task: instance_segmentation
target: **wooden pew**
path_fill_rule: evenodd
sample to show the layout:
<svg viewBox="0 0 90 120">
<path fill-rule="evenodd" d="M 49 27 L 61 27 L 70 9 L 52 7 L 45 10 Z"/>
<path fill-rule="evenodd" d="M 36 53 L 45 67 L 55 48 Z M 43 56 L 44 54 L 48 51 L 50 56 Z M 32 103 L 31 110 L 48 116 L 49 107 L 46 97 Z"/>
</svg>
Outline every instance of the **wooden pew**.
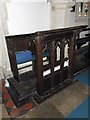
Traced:
<svg viewBox="0 0 90 120">
<path fill-rule="evenodd" d="M 19 82 L 25 78 L 26 79 L 25 77 L 29 77 L 25 75 L 27 74 L 19 74 L 19 70 L 30 66 L 32 65 L 30 64 L 31 65 L 27 65 L 23 67 L 18 68 L 18 65 L 21 64 L 31 61 L 33 62 L 33 69 L 31 74 L 31 78 L 33 76 L 35 76 L 34 69 L 34 62 L 35 64 L 34 60 L 35 60 L 33 55 L 35 54 L 34 51 L 35 51 L 34 48 L 34 41 L 33 43 L 34 39 L 34 34 L 25 34 L 21 35 L 16 35 L 10 36 L 6 36 L 6 41 L 8 52 L 9 58 L 10 60 L 11 70 L 15 79 Z M 29 76 L 30 78 L 30 75 Z"/>
<path fill-rule="evenodd" d="M 37 56 L 36 63 L 37 82 L 36 86 L 37 90 L 37 92 L 34 96 L 34 97 L 37 102 L 41 102 L 42 101 L 53 94 L 60 89 L 61 89 L 74 81 L 74 71 L 75 55 L 76 37 L 79 35 L 77 34 L 83 30 L 81 29 L 88 27 L 86 26 L 78 26 L 74 27 L 68 28 L 53 30 L 37 32 L 36 34 L 35 41 L 36 58 Z M 49 53 L 49 62 L 48 66 L 49 74 L 45 76 L 44 75 L 45 66 L 43 66 L 42 53 L 43 55 L 43 46 L 46 46 L 46 49 Z M 57 47 L 61 48 L 60 49 L 60 58 L 59 60 L 55 59 L 57 58 Z M 65 46 L 68 45 L 68 58 L 65 58 Z M 60 67 L 59 69 L 55 71 L 55 67 L 57 66 L 61 66 Z M 68 60 L 68 66 L 64 66 L 66 60 L 67 62 Z"/>
<path fill-rule="evenodd" d="M 87 44 L 85 43 L 90 41 L 90 36 L 86 33 L 85 36 L 86 37 L 81 37 L 80 39 L 80 34 L 84 32 L 89 32 L 88 33 L 90 32 L 90 28 L 85 28 L 79 33 L 78 38 L 76 42 L 77 48 L 78 49 L 80 49 L 82 45 Z"/>
<path fill-rule="evenodd" d="M 82 30 L 83 29 L 87 27 L 88 26 L 76 26 L 74 27 L 66 28 L 51 30 L 45 31 L 41 31 L 31 34 L 26 35 L 6 36 L 7 47 L 8 49 L 10 59 L 11 67 L 12 73 L 13 71 L 14 78 L 12 78 L 8 79 L 8 80 L 10 84 L 10 88 L 8 88 L 8 90 L 11 96 L 14 101 L 16 106 L 18 107 L 29 101 L 28 100 L 33 96 L 36 101 L 40 103 L 41 102 L 49 97 L 59 90 L 72 83 L 76 80 L 74 80 L 75 67 L 77 63 L 75 60 L 75 54 L 76 39 L 78 35 Z M 26 50 L 32 51 L 33 55 L 35 55 L 34 64 L 34 70 L 36 74 L 36 78 L 34 80 L 32 76 L 31 78 L 31 73 L 28 74 L 29 78 L 28 80 L 25 73 L 22 78 L 19 77 L 22 77 L 18 74 L 18 70 L 16 60 L 16 53 L 21 51 L 25 51 Z M 48 59 L 44 65 L 43 58 L 43 57 L 47 57 Z M 66 58 L 65 54 L 65 50 L 67 46 L 67 52 L 68 56 Z M 45 54 L 43 53 L 48 53 L 48 57 L 47 55 L 43 56 Z M 60 51 L 58 52 L 57 51 L 57 47 Z M 25 77 L 24 81 L 21 80 Z M 16 79 L 19 82 L 15 82 Z M 58 54 L 59 54 L 59 59 L 56 58 L 58 58 Z M 34 42 L 34 44 L 31 43 Z M 78 72 L 78 67 L 77 70 Z M 48 70 L 48 74 L 47 72 Z"/>
</svg>

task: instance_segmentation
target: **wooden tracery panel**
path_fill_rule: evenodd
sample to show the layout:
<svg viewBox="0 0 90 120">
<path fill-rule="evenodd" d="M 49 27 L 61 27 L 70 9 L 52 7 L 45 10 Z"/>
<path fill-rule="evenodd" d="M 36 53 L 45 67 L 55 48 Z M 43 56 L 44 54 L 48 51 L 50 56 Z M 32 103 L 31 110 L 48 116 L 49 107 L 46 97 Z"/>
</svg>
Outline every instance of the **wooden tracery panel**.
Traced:
<svg viewBox="0 0 90 120">
<path fill-rule="evenodd" d="M 45 92 L 45 95 L 47 91 L 51 89 L 54 89 L 55 86 L 62 85 L 63 87 L 63 84 L 67 77 L 71 79 L 72 75 L 71 74 L 71 70 L 69 74 L 68 71 L 69 67 L 73 67 L 71 66 L 72 62 L 72 58 L 71 56 L 73 53 L 72 48 L 73 47 L 69 45 L 72 44 L 73 38 L 73 32 L 66 32 L 68 31 L 64 32 L 51 33 L 47 34 L 37 33 L 38 35 L 36 37 L 36 52 L 37 60 L 36 58 L 37 68 L 37 90 L 39 94 L 39 95 L 43 95 Z M 48 54 L 48 63 L 47 65 L 43 65 L 43 51 L 46 51 Z M 65 46 L 68 45 L 70 51 L 68 52 L 69 53 L 70 53 L 68 58 L 65 58 Z M 57 58 L 57 46 L 60 50 L 60 53 L 59 52 L 58 54 L 60 54 L 60 59 L 58 61 Z M 44 76 L 44 73 L 46 69 L 48 72 L 48 74 Z M 65 66 L 65 62 L 69 62 L 68 65 L 70 66 Z M 72 54 L 71 53 L 70 50 L 71 52 L 72 51 Z M 65 77 L 64 75 L 65 73 Z"/>
<path fill-rule="evenodd" d="M 76 26 L 78 27 L 74 27 L 62 29 L 47 31 L 37 32 L 36 35 L 35 39 L 36 57 L 36 64 L 37 82 L 37 86 L 36 84 L 37 92 L 35 98 L 36 99 L 38 100 L 40 97 L 40 99 L 44 99 L 51 95 L 51 94 L 59 89 L 63 88 L 64 87 L 68 84 L 74 81 L 73 72 L 74 67 L 75 51 L 76 38 L 78 34 L 82 29 L 86 27 L 87 26 Z M 47 58 L 48 60 L 48 64 L 43 64 L 43 52 L 47 52 L 48 54 Z M 48 70 L 48 74 L 43 74 L 46 72 L 47 73 Z M 67 55 L 66 53 L 67 51 Z"/>
</svg>

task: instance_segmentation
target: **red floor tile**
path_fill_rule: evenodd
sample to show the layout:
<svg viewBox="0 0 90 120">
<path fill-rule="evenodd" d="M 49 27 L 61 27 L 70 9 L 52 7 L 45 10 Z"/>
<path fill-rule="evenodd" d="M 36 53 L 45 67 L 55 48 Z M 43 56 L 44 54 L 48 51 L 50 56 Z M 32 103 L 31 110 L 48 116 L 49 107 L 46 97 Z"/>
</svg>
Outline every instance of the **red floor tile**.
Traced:
<svg viewBox="0 0 90 120">
<path fill-rule="evenodd" d="M 5 93 L 8 91 L 6 89 L 3 85 L 2 87 L 2 92 Z"/>
<path fill-rule="evenodd" d="M 15 107 L 14 106 L 14 104 L 12 100 L 8 100 L 6 104 L 6 107 L 11 108 Z"/>
<path fill-rule="evenodd" d="M 10 95 L 6 93 L 4 94 L 3 95 L 3 99 L 9 99 L 10 97 Z"/>
<path fill-rule="evenodd" d="M 32 100 L 28 103 L 19 108 L 16 108 L 14 103 L 9 94 L 4 84 L 2 85 L 3 93 L 2 91 L 3 96 L 3 100 L 8 113 L 9 114 L 11 118 L 16 118 L 24 114 L 30 110 L 37 105 L 32 101 Z"/>
<path fill-rule="evenodd" d="M 24 110 L 30 110 L 33 106 L 33 104 L 32 103 L 28 103 L 22 106 L 23 111 Z"/>
</svg>

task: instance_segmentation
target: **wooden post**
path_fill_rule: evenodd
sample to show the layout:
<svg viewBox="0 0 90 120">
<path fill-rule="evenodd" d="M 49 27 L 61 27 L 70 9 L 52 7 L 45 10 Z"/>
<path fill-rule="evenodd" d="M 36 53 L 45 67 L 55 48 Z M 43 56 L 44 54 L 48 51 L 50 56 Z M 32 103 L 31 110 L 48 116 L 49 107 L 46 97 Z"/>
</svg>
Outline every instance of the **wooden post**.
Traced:
<svg viewBox="0 0 90 120">
<path fill-rule="evenodd" d="M 61 75 L 60 73 L 61 81 L 59 82 L 63 82 L 63 73 L 64 61 L 64 53 L 65 55 L 64 50 L 64 46 L 65 48 L 64 44 L 65 40 L 64 38 L 61 43 L 60 54 L 60 67 Z"/>
<path fill-rule="evenodd" d="M 37 75 L 37 82 L 36 87 L 37 85 L 37 90 L 38 94 L 42 96 L 44 92 L 44 86 L 43 73 L 43 62 L 42 49 L 42 41 L 39 34 L 36 36 L 35 46 L 36 48 L 36 69 L 37 73 L 36 71 Z"/>
<path fill-rule="evenodd" d="M 51 73 L 51 88 L 55 87 L 54 86 L 54 72 L 55 74 L 54 70 L 55 60 L 55 42 L 54 40 L 51 44 L 51 48 L 50 59 Z"/>
<path fill-rule="evenodd" d="M 69 47 L 69 63 L 68 76 L 69 81 L 70 80 L 74 80 L 74 78 L 73 74 L 74 72 L 73 73 L 74 68 L 74 65 L 75 61 L 74 63 L 75 59 L 75 44 L 76 38 L 75 33 L 74 31 L 73 36 L 70 40 Z"/>
</svg>

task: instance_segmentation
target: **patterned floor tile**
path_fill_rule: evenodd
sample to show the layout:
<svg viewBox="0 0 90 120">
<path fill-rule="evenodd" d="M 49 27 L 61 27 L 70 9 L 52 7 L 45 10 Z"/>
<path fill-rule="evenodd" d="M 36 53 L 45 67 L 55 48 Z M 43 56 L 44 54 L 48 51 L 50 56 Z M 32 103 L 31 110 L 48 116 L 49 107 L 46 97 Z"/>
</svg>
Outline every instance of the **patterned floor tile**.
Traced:
<svg viewBox="0 0 90 120">
<path fill-rule="evenodd" d="M 2 86 L 2 91 L 4 104 L 8 113 L 10 117 L 11 118 L 15 118 L 19 117 L 24 114 L 28 112 L 30 110 L 36 106 L 36 105 L 33 101 L 33 100 L 26 104 L 18 108 L 15 107 L 17 106 L 15 106 L 13 101 L 12 100 L 6 88 L 5 87 L 4 83 Z"/>
<path fill-rule="evenodd" d="M 6 107 L 9 108 L 13 108 L 14 106 L 14 104 L 12 100 L 8 100 L 6 104 Z"/>
<path fill-rule="evenodd" d="M 9 94 L 8 93 L 7 89 L 5 88 L 4 83 L 2 84 L 3 98 L 4 103 L 3 108 L 3 118 L 9 118 L 9 116 L 12 118 L 16 118 L 18 120 L 18 118 L 20 118 L 24 120 L 24 118 L 32 118 L 30 119 L 35 118 L 63 118 L 65 117 L 79 105 L 89 94 L 90 96 L 90 89 L 87 85 L 83 84 L 79 81 L 80 82 L 76 82 L 69 86 L 57 93 L 53 96 L 51 97 L 46 101 L 42 103 L 36 107 L 38 105 L 34 104 L 33 100 L 19 108 L 16 108 Z M 6 110 L 7 108 L 7 112 Z"/>
<path fill-rule="evenodd" d="M 5 94 L 4 92 L 3 97 L 3 99 L 9 99 L 10 98 L 9 94 Z"/>
<path fill-rule="evenodd" d="M 29 103 L 28 103 L 22 106 L 22 110 L 29 110 L 33 108 L 31 107 L 33 107 L 31 102 Z"/>
</svg>

